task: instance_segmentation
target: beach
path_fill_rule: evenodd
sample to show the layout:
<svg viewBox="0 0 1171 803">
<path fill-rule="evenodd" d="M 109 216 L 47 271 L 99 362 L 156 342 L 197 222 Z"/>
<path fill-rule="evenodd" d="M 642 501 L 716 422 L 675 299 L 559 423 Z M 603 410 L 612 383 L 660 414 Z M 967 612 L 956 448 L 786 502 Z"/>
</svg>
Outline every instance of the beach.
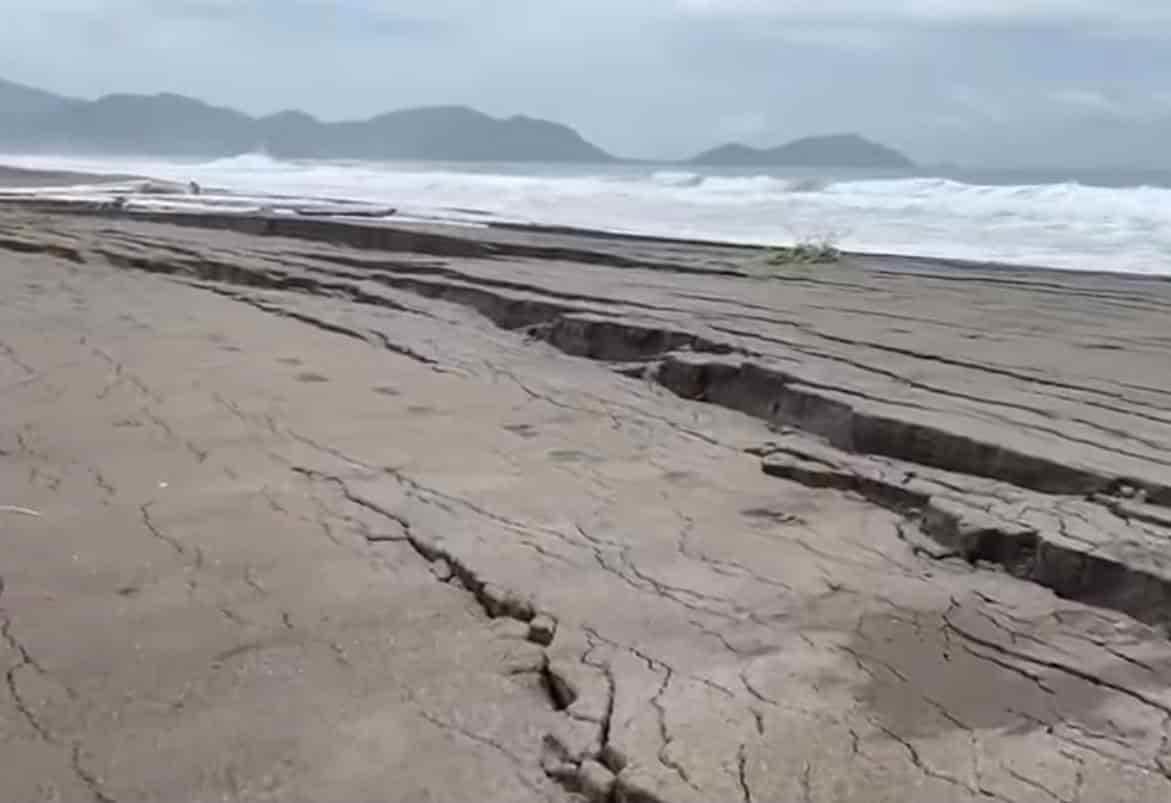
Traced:
<svg viewBox="0 0 1171 803">
<path fill-rule="evenodd" d="M 15 167 L 0 164 L 0 188 L 6 187 L 29 188 L 54 188 L 78 184 L 89 184 L 133 180 L 134 176 L 119 174 L 109 174 L 63 170 L 59 169 Z"/>
<path fill-rule="evenodd" d="M 18 198 L 0 203 L 0 626 L 0 798 L 17 801 L 513 801 L 939 803 L 943 801 L 1167 801 L 1171 786 L 1171 281 L 1162 277 L 852 253 L 831 264 L 773 264 L 768 249 L 516 225 L 458 226 L 208 210 L 114 210 L 84 201 Z"/>
</svg>

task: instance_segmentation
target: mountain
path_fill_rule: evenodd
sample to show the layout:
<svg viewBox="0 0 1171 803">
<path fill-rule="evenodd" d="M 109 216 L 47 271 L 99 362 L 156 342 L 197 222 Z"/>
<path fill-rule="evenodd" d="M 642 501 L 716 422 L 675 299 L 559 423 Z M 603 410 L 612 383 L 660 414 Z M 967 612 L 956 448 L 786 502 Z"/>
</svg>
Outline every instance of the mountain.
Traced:
<svg viewBox="0 0 1171 803">
<path fill-rule="evenodd" d="M 387 113 L 365 121 L 327 124 L 299 112 L 286 112 L 260 120 L 256 142 L 273 155 L 289 158 L 324 156 L 339 158 L 370 158 L 469 161 L 539 161 L 600 162 L 611 161 L 613 157 L 589 143 L 571 128 L 556 123 L 520 116 L 498 119 L 466 107 L 444 106 L 409 109 Z"/>
<path fill-rule="evenodd" d="M 491 161 L 608 162 L 614 158 L 563 124 L 522 116 L 501 119 L 461 106 L 415 108 L 387 113 L 364 121 L 326 123 L 295 109 L 260 118 L 175 94 L 140 95 L 114 94 L 92 101 L 71 100 L 15 84 L 0 82 L 0 148 L 8 150 L 205 157 L 230 156 L 262 148 L 274 157 Z"/>
<path fill-rule="evenodd" d="M 196 157 L 217 158 L 261 149 L 278 158 L 398 159 L 428 161 L 493 161 L 610 162 L 616 159 L 565 125 L 525 116 L 496 118 L 464 106 L 436 106 L 392 111 L 366 120 L 326 123 L 302 111 L 290 110 L 259 118 L 177 94 L 113 94 L 91 101 L 68 98 L 0 79 L 0 150 Z M 710 150 L 691 160 L 693 164 L 717 166 L 778 166 L 908 168 L 913 162 L 897 151 L 852 134 L 804 138 L 773 149 L 757 149 L 734 143 Z"/>
<path fill-rule="evenodd" d="M 215 107 L 179 95 L 163 94 L 152 96 L 118 94 L 104 97 L 96 101 L 76 103 L 27 120 L 24 135 L 35 138 L 43 147 L 59 150 L 182 156 L 230 155 L 248 151 L 255 144 L 252 118 L 229 109 Z"/>
<path fill-rule="evenodd" d="M 32 115 L 39 115 L 64 108 L 75 101 L 64 97 L 20 84 L 0 79 L 0 125 L 10 119 L 16 119 Z"/>
<path fill-rule="evenodd" d="M 889 147 L 876 143 L 854 134 L 835 135 L 803 138 L 772 149 L 757 149 L 739 144 L 729 144 L 709 150 L 692 159 L 690 163 L 708 166 L 794 166 L 817 167 L 900 168 L 913 167 L 913 162 L 908 157 Z"/>
</svg>

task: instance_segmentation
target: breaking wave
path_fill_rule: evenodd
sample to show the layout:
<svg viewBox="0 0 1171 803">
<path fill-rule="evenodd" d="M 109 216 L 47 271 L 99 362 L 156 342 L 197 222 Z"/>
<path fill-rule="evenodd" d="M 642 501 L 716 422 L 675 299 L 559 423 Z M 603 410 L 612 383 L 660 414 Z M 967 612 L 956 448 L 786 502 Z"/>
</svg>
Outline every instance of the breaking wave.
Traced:
<svg viewBox="0 0 1171 803">
<path fill-rule="evenodd" d="M 831 236 L 850 249 L 1064 267 L 1171 275 L 1171 189 L 1149 186 L 1105 188 L 1070 182 L 1005 186 L 973 184 L 946 178 L 847 179 L 801 175 L 731 175 L 697 169 L 542 167 L 277 160 L 261 152 L 199 163 L 178 161 L 0 157 L 0 162 L 54 169 L 130 173 L 184 182 L 190 180 L 248 198 L 276 196 L 390 205 L 413 217 L 459 221 L 507 220 L 666 236 L 770 244 Z"/>
</svg>

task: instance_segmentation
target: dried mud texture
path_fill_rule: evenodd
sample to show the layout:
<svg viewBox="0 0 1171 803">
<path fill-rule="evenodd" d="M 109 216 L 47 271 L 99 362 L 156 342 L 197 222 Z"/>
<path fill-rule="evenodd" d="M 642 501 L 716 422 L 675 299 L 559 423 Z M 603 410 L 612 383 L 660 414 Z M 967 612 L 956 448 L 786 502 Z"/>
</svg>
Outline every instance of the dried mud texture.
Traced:
<svg viewBox="0 0 1171 803">
<path fill-rule="evenodd" d="M 0 531 L 0 798 L 13 800 L 550 801 L 1044 802 L 1166 801 L 1171 794 L 1171 448 L 1171 284 L 1151 279 L 971 266 L 873 257 L 761 277 L 765 256 L 748 249 L 532 231 L 360 227 L 339 222 L 190 217 L 150 220 L 11 207 L 0 210 Z"/>
</svg>

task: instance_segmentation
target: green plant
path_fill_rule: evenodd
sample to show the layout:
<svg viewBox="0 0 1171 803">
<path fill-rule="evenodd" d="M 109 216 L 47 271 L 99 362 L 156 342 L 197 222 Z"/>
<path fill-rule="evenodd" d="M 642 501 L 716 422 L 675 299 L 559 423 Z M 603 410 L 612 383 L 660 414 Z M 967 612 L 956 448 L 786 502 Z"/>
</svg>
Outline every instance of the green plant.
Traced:
<svg viewBox="0 0 1171 803">
<path fill-rule="evenodd" d="M 769 250 L 768 263 L 773 266 L 820 264 L 837 263 L 843 255 L 837 244 L 837 237 L 831 234 L 814 237 L 799 238 L 793 245 L 776 247 Z"/>
</svg>

